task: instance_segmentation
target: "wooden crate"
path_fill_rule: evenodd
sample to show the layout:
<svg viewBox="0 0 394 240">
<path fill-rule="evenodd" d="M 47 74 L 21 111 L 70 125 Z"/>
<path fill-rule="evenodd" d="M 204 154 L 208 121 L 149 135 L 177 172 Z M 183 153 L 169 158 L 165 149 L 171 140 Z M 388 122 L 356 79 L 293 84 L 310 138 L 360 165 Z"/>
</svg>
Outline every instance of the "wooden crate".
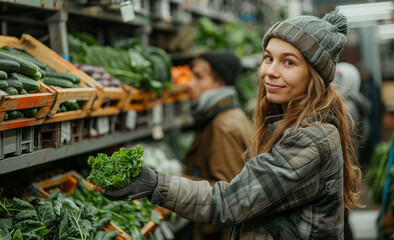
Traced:
<svg viewBox="0 0 394 240">
<path fill-rule="evenodd" d="M 124 85 L 124 87 L 128 93 L 124 105 L 122 109 L 125 112 L 132 110 L 139 111 L 143 111 L 149 109 L 151 109 L 158 104 L 162 103 L 163 101 L 163 97 L 159 97 L 153 92 L 149 91 L 145 91 L 131 87 L 127 85 Z"/>
<path fill-rule="evenodd" d="M 118 87 L 104 87 L 101 83 L 97 81 L 88 74 L 78 69 L 79 70 L 77 74 L 79 77 L 84 78 L 91 84 L 95 86 L 98 90 L 96 98 L 93 104 L 92 109 L 91 116 L 95 117 L 102 116 L 117 115 L 120 113 L 126 99 L 128 93 L 125 89 Z M 103 106 L 104 100 L 108 100 L 114 103 L 108 106 Z"/>
<path fill-rule="evenodd" d="M 30 35 L 26 34 L 23 34 L 20 41 L 24 50 L 38 60 L 44 63 L 49 67 L 56 71 L 56 72 L 70 74 L 79 76 L 82 80 L 79 84 L 80 88 L 65 89 L 53 87 L 51 87 L 56 93 L 56 98 L 51 110 L 48 115 L 48 119 L 45 120 L 45 123 L 57 122 L 88 117 L 90 114 L 93 102 L 99 89 L 95 85 L 91 83 L 92 81 L 91 77 L 81 71 L 55 52 Z M 82 100 L 87 102 L 78 110 L 59 113 L 56 113 L 61 103 L 70 100 Z"/>
<path fill-rule="evenodd" d="M 163 101 L 165 102 L 163 103 L 172 103 L 176 101 L 182 101 L 187 100 L 189 99 L 188 94 L 188 90 L 186 85 L 177 84 L 171 86 L 171 90 L 170 91 L 166 90 L 168 92 L 162 97 L 164 97 Z"/>
<path fill-rule="evenodd" d="M 45 84 L 40 81 L 37 82 L 40 84 L 40 89 L 35 93 L 28 94 L 24 95 L 14 95 L 2 96 L 0 100 L 0 131 L 17 128 L 42 124 L 50 110 L 53 103 L 56 95 L 55 91 L 46 86 Z M 6 111 L 19 110 L 28 108 L 38 108 L 37 114 L 33 117 L 27 118 L 22 118 L 4 121 L 4 116 Z M 23 47 L 17 38 L 13 37 L 4 36 L 0 36 L 0 48 L 5 46 L 9 46 L 18 49 L 22 49 Z"/>
<path fill-rule="evenodd" d="M 141 228 L 141 232 L 144 236 L 148 236 L 149 233 L 154 231 L 156 229 L 157 225 L 151 220 Z M 170 215 L 171 211 L 165 208 L 158 206 L 158 207 L 154 209 L 160 221 L 166 218 Z"/>
</svg>

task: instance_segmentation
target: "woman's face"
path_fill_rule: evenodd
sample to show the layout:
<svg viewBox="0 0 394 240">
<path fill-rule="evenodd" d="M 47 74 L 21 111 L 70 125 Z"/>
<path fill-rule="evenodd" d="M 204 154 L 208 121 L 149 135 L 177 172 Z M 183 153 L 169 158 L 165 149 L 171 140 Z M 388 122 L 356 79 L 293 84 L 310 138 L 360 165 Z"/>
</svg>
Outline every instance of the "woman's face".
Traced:
<svg viewBox="0 0 394 240">
<path fill-rule="evenodd" d="M 281 104 L 283 109 L 286 110 L 287 106 L 290 101 L 306 92 L 310 79 L 310 75 L 306 61 L 300 51 L 292 45 L 285 41 L 278 38 L 271 38 L 269 41 L 264 53 L 262 62 L 259 73 L 261 84 L 264 84 L 267 94 L 268 101 L 277 104 Z"/>
</svg>

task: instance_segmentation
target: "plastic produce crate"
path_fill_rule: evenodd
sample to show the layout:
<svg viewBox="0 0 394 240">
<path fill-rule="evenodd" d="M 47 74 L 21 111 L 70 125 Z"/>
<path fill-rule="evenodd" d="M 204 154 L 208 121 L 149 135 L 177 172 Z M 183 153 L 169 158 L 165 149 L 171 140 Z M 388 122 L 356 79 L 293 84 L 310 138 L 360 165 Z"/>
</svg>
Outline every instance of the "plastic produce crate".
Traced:
<svg viewBox="0 0 394 240">
<path fill-rule="evenodd" d="M 49 113 L 45 123 L 58 122 L 88 117 L 91 113 L 93 102 L 99 89 L 92 83 L 92 79 L 55 52 L 30 35 L 26 34 L 23 34 L 20 41 L 25 51 L 38 60 L 42 62 L 57 72 L 80 76 L 81 80 L 78 84 L 80 88 L 63 89 L 65 88 L 50 87 L 56 94 L 56 98 Z M 70 111 L 59 113 L 57 111 L 61 103 L 70 100 L 77 100 L 85 102 L 79 110 Z"/>
<path fill-rule="evenodd" d="M 40 84 L 40 88 L 36 93 L 32 93 L 24 95 L 14 95 L 0 96 L 0 131 L 17 128 L 42 124 L 50 110 L 55 98 L 55 92 L 40 81 L 37 82 Z M 27 109 L 30 108 L 38 108 L 38 110 L 34 117 L 28 117 L 20 118 L 9 120 L 4 120 L 5 112 L 9 111 Z M 19 49 L 23 48 L 18 39 L 14 37 L 0 36 L 0 48 L 7 46 Z"/>
<path fill-rule="evenodd" d="M 34 149 L 34 127 L 24 127 L 26 128 L 21 128 L 8 130 L 0 132 L 0 159 L 2 159 L 8 154 L 16 155 L 20 155 L 24 152 L 32 152 Z"/>
</svg>

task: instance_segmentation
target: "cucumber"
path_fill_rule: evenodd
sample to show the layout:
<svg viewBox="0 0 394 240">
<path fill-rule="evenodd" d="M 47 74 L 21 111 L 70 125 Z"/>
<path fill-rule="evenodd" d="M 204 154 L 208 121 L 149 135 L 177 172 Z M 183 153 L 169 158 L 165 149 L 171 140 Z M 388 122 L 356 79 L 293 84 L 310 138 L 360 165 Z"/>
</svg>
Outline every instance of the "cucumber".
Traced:
<svg viewBox="0 0 394 240">
<path fill-rule="evenodd" d="M 15 61 L 11 60 L 4 59 L 0 59 L 0 70 L 1 70 L 8 73 L 14 73 L 18 71 L 19 71 L 20 67 L 19 63 Z"/>
<path fill-rule="evenodd" d="M 9 113 L 5 112 L 3 120 L 8 120 L 8 114 Z"/>
<path fill-rule="evenodd" d="M 80 105 L 75 101 L 67 101 L 63 103 L 67 109 L 69 111 L 76 110 L 80 109 Z"/>
<path fill-rule="evenodd" d="M 42 77 L 42 75 L 40 71 L 37 71 L 36 73 L 29 76 L 30 77 L 35 80 L 40 80 Z"/>
<path fill-rule="evenodd" d="M 4 80 L 0 80 L 0 89 L 6 89 L 8 86 L 8 82 Z"/>
<path fill-rule="evenodd" d="M 5 93 L 6 92 L 10 95 L 18 95 L 18 90 L 13 87 L 8 87 L 5 89 Z"/>
<path fill-rule="evenodd" d="M 24 114 L 22 112 L 14 110 L 14 111 L 9 112 L 8 115 L 8 119 L 23 118 L 24 116 Z"/>
<path fill-rule="evenodd" d="M 37 108 L 29 108 L 31 109 L 26 109 L 22 111 L 25 117 L 34 117 L 36 114 L 38 110 Z"/>
<path fill-rule="evenodd" d="M 38 67 L 34 64 L 25 60 L 24 58 L 18 57 L 10 54 L 6 51 L 2 50 L 0 50 L 0 59 L 4 59 L 11 60 L 18 62 L 20 66 L 20 68 L 18 72 L 24 74 L 29 75 L 36 74 L 37 70 L 38 72 Z"/>
<path fill-rule="evenodd" d="M 79 88 L 79 85 L 77 83 L 73 83 L 73 88 Z"/>
<path fill-rule="evenodd" d="M 10 47 L 8 46 L 4 46 L 2 49 L 15 56 L 23 58 L 30 62 L 34 63 L 36 65 L 40 68 L 46 69 L 46 65 L 29 54 L 23 51 L 18 50 Z"/>
<path fill-rule="evenodd" d="M 41 74 L 41 78 L 44 78 L 46 75 L 46 71 L 44 69 L 40 68 L 39 67 L 39 71 Z"/>
<path fill-rule="evenodd" d="M 14 87 L 18 92 L 22 90 L 23 89 L 23 85 L 21 81 L 14 79 L 9 79 L 5 80 L 7 81 L 9 87 Z"/>
<path fill-rule="evenodd" d="M 7 79 L 8 76 L 6 72 L 0 70 L 0 79 L 5 80 L 3 79 Z"/>
<path fill-rule="evenodd" d="M 68 80 L 74 83 L 79 83 L 81 79 L 77 76 L 68 74 L 53 72 L 47 72 L 47 77 L 52 77 L 64 79 Z"/>
<path fill-rule="evenodd" d="M 29 94 L 25 89 L 23 89 L 18 93 L 22 95 Z"/>
<path fill-rule="evenodd" d="M 50 85 L 56 86 L 64 88 L 73 88 L 73 83 L 71 81 L 59 78 L 52 77 L 48 77 L 48 76 L 42 79 L 42 80 L 45 84 Z"/>
<path fill-rule="evenodd" d="M 61 112 L 65 112 L 68 111 L 65 105 L 62 105 L 61 108 Z"/>
<path fill-rule="evenodd" d="M 22 84 L 24 89 L 28 91 L 35 91 L 41 88 L 38 82 L 32 79 L 21 74 L 16 73 L 17 77 L 18 75 L 19 80 Z"/>
</svg>

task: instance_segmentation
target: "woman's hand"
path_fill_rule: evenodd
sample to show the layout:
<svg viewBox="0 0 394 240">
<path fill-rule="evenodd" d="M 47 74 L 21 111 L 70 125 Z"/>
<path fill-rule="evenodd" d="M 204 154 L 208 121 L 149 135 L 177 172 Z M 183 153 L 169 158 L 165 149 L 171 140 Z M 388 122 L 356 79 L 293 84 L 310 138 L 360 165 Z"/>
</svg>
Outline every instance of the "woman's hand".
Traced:
<svg viewBox="0 0 394 240">
<path fill-rule="evenodd" d="M 112 201 L 121 200 L 126 201 L 130 201 L 141 198 L 146 197 L 150 200 L 158 182 L 158 174 L 147 166 L 143 164 L 141 170 L 141 172 L 135 180 L 124 188 L 115 190 L 105 190 L 100 186 L 96 185 L 93 187 L 103 195 L 103 196 Z"/>
</svg>

